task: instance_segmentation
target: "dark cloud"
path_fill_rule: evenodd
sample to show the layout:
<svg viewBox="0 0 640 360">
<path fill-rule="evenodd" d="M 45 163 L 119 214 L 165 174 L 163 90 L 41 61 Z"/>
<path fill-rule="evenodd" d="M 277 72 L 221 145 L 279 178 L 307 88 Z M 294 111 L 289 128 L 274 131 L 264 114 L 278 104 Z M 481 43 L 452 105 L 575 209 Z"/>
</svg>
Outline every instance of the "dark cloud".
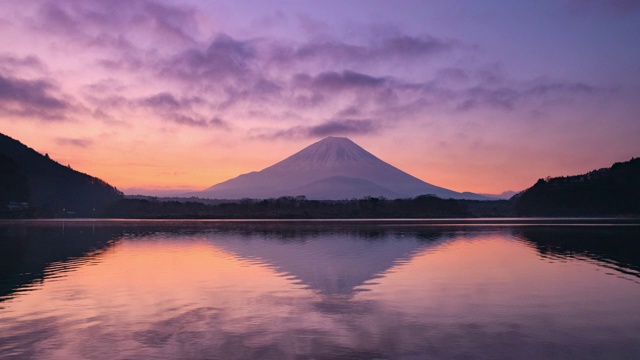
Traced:
<svg viewBox="0 0 640 360">
<path fill-rule="evenodd" d="M 360 114 L 360 111 L 355 107 L 351 106 L 341 110 L 337 113 L 338 118 L 339 117 L 351 117 L 356 116 Z"/>
<path fill-rule="evenodd" d="M 385 85 L 388 79 L 375 77 L 364 74 L 351 71 L 336 72 L 332 71 L 330 72 L 324 72 L 314 77 L 304 74 L 298 74 L 294 77 L 293 82 L 295 86 L 307 87 L 325 91 L 336 91 L 358 89 L 373 89 Z"/>
<path fill-rule="evenodd" d="M 202 118 L 198 118 L 181 114 L 172 114 L 165 117 L 175 123 L 195 127 L 204 127 L 202 128 L 208 127 L 209 123 L 208 120 Z"/>
<path fill-rule="evenodd" d="M 201 97 L 177 97 L 173 94 L 168 92 L 162 92 L 150 96 L 139 98 L 130 98 L 120 95 L 111 95 L 115 89 L 108 85 L 104 85 L 97 83 L 84 88 L 88 93 L 86 98 L 95 105 L 101 106 L 105 108 L 118 109 L 127 108 L 131 109 L 144 108 L 159 112 L 186 111 L 190 110 L 194 104 L 201 104 L 205 102 Z M 108 95 L 100 96 L 103 93 L 108 93 Z"/>
<path fill-rule="evenodd" d="M 324 103 L 328 100 L 327 96 L 319 92 L 315 92 L 310 94 L 303 94 L 295 95 L 291 100 L 292 105 L 298 108 L 307 108 L 316 107 Z"/>
<path fill-rule="evenodd" d="M 207 128 L 211 128 L 228 129 L 229 127 L 227 123 L 221 119 L 217 117 L 210 118 L 206 118 L 198 116 L 192 116 L 181 114 L 170 114 L 164 117 L 166 119 L 177 124 L 193 127 Z"/>
<path fill-rule="evenodd" d="M 218 117 L 215 117 L 209 120 L 209 126 L 215 127 L 228 129 L 229 128 L 229 124 L 225 121 L 222 119 Z"/>
<path fill-rule="evenodd" d="M 283 88 L 275 99 L 280 101 L 286 105 L 299 109 L 313 108 L 331 106 L 332 102 L 352 101 L 352 106 L 360 107 L 372 101 L 388 102 L 396 96 L 395 92 L 399 84 L 390 78 L 377 77 L 362 73 L 346 70 L 341 72 L 333 71 L 322 72 L 316 75 L 311 75 L 307 73 L 297 73 L 289 81 L 285 83 Z"/>
<path fill-rule="evenodd" d="M 147 111 L 159 118 L 172 123 L 193 127 L 209 128 L 230 129 L 229 125 L 219 117 L 210 117 L 202 115 L 197 108 L 201 105 L 205 107 L 210 105 L 203 98 L 196 96 L 180 97 L 168 92 L 162 92 L 149 96 L 132 98 L 120 95 L 111 95 L 119 86 L 108 81 L 103 81 L 83 88 L 87 93 L 86 98 L 95 108 L 92 113 L 95 118 L 111 123 L 120 123 L 114 113 Z M 108 94 L 101 96 L 104 91 Z"/>
<path fill-rule="evenodd" d="M 164 92 L 147 97 L 136 100 L 138 101 L 129 102 L 129 106 L 141 106 L 149 109 L 164 119 L 174 123 L 193 127 L 212 128 L 228 129 L 229 127 L 225 121 L 218 117 L 209 118 L 201 115 L 192 110 L 192 104 L 204 104 L 204 100 L 198 97 L 184 98 L 176 98 L 172 93 Z"/>
<path fill-rule="evenodd" d="M 183 108 L 184 104 L 176 99 L 171 93 L 164 92 L 145 98 L 141 99 L 139 102 L 140 105 L 160 110 L 179 110 Z"/>
<path fill-rule="evenodd" d="M 298 46 L 297 48 L 289 49 L 282 47 L 278 48 L 279 52 L 275 52 L 277 59 L 286 63 L 294 61 L 304 61 L 322 59 L 327 59 L 336 62 L 343 62 L 364 61 L 371 58 L 371 49 L 364 46 L 353 45 L 338 41 L 324 41 L 322 42 L 312 42 Z"/>
<path fill-rule="evenodd" d="M 56 138 L 55 140 L 57 144 L 65 146 L 71 146 L 75 147 L 86 148 L 92 145 L 93 141 L 90 139 L 68 138 Z"/>
<path fill-rule="evenodd" d="M 287 64 L 293 62 L 318 61 L 322 63 L 340 63 L 355 64 L 366 62 L 386 61 L 392 59 L 401 59 L 405 60 L 422 59 L 442 53 L 465 47 L 457 41 L 439 39 L 429 35 L 415 36 L 400 34 L 399 35 L 382 37 L 374 42 L 367 44 L 352 44 L 336 40 L 311 41 L 307 43 L 287 47 L 283 45 L 274 48 L 272 53 L 273 59 Z"/>
<path fill-rule="evenodd" d="M 525 94 L 536 95 L 549 95 L 561 93 L 570 94 L 591 94 L 604 91 L 605 90 L 589 84 L 577 82 L 562 82 L 545 80 L 531 86 L 525 90 Z"/>
<path fill-rule="evenodd" d="M 14 72 L 26 69 L 31 69 L 41 71 L 45 70 L 45 66 L 41 60 L 37 57 L 32 55 L 21 57 L 10 54 L 0 54 L 0 70 L 4 72 L 10 71 Z"/>
<path fill-rule="evenodd" d="M 57 120 L 64 119 L 67 111 L 72 109 L 72 105 L 59 94 L 59 90 L 55 84 L 48 80 L 26 80 L 0 75 L 0 111 L 7 114 L 24 117 L 31 117 L 43 120 Z"/>
<path fill-rule="evenodd" d="M 223 88 L 223 94 L 227 97 L 216 106 L 220 109 L 227 109 L 242 103 L 255 105 L 261 103 L 275 103 L 282 100 L 282 96 L 281 92 L 284 90 L 286 85 L 257 76 L 244 82 L 240 82 L 229 84 Z"/>
<path fill-rule="evenodd" d="M 219 81 L 231 78 L 240 80 L 240 79 L 253 77 L 251 62 L 256 59 L 257 53 L 252 43 L 248 41 L 242 41 L 236 40 L 226 34 L 221 34 L 214 39 L 205 50 L 201 50 L 194 48 L 184 51 L 160 63 L 160 74 L 169 76 L 190 82 L 196 81 Z"/>
<path fill-rule="evenodd" d="M 375 56 L 382 57 L 390 56 L 411 57 L 418 57 L 427 55 L 431 55 L 452 50 L 457 46 L 461 46 L 458 42 L 451 40 L 447 40 L 439 39 L 429 35 L 419 36 L 400 35 L 383 39 L 375 49 Z"/>
<path fill-rule="evenodd" d="M 374 133 L 378 131 L 378 127 L 376 123 L 369 119 L 341 119 L 337 120 L 333 120 L 314 126 L 308 128 L 308 136 L 317 137 L 322 137 L 334 135 L 357 135 Z"/>
<path fill-rule="evenodd" d="M 317 125 L 309 126 L 296 126 L 288 129 L 264 133 L 259 133 L 256 137 L 266 139 L 289 138 L 308 138 L 323 137 L 337 135 L 344 136 L 372 134 L 378 132 L 380 128 L 376 122 L 370 119 L 332 119 Z"/>
</svg>

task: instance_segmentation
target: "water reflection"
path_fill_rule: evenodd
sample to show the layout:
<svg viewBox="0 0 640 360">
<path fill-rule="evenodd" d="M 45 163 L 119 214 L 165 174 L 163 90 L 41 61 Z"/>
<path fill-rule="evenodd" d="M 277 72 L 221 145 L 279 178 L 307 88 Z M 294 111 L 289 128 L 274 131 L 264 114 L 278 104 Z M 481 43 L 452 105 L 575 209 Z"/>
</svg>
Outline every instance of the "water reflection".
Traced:
<svg viewBox="0 0 640 360">
<path fill-rule="evenodd" d="M 172 359 L 313 359 L 532 358 L 637 358 L 640 353 L 640 307 L 637 303 L 640 285 L 608 275 L 601 270 L 637 277 L 637 254 L 627 254 L 639 231 L 619 228 L 595 231 L 550 227 L 429 227 L 344 224 L 210 223 L 164 225 L 160 223 L 72 227 L 44 226 L 8 226 L 2 229 L 2 270 L 0 277 L 7 290 L 0 309 L 0 357 L 22 359 L 59 359 L 80 358 L 103 359 L 151 358 Z"/>
<path fill-rule="evenodd" d="M 306 287 L 325 295 L 349 295 L 357 291 L 359 286 L 372 283 L 380 274 L 397 265 L 410 260 L 413 255 L 429 247 L 437 246 L 445 237 L 441 234 L 432 234 L 433 238 L 419 238 L 414 235 L 396 234 L 387 234 L 379 232 L 327 233 L 298 233 L 296 237 L 292 238 L 276 234 L 269 236 L 259 232 L 240 234 L 229 234 L 223 237 L 212 237 L 211 242 L 220 248 L 240 258 L 253 260 L 267 264 L 283 275 L 291 277 Z"/>
<path fill-rule="evenodd" d="M 17 292 L 28 290 L 41 284 L 45 277 L 52 279 L 60 276 L 98 257 L 98 255 L 117 242 L 122 231 L 118 228 L 97 228 L 88 226 L 63 228 L 61 223 L 60 226 L 6 226 L 0 227 L 0 302 L 12 297 Z"/>
<path fill-rule="evenodd" d="M 519 228 L 517 232 L 524 240 L 534 244 L 541 255 L 551 257 L 589 259 L 600 262 L 602 266 L 607 266 L 625 274 L 640 277 L 640 232 L 637 227 L 630 226 L 608 227 L 579 226 L 569 227 L 543 227 L 527 227 Z"/>
</svg>

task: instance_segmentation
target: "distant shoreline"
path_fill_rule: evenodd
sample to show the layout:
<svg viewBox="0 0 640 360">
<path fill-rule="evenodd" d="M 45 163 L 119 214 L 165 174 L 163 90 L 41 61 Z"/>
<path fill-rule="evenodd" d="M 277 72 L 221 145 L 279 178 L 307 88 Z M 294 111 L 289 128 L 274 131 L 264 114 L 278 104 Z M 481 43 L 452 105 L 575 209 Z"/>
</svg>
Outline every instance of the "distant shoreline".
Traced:
<svg viewBox="0 0 640 360">
<path fill-rule="evenodd" d="M 413 225 L 436 226 L 640 226 L 640 217 L 506 217 L 504 218 L 441 218 L 365 219 L 186 219 L 148 219 L 100 218 L 64 218 L 30 219 L 0 219 L 0 226 L 7 225 L 66 225 L 81 226 L 110 225 L 165 225 L 169 226 L 180 225 L 233 224 L 249 223 L 256 224 L 277 224 L 281 225 L 292 224 L 303 224 L 326 225 L 338 224 L 353 225 L 398 225 L 409 226 Z"/>
</svg>

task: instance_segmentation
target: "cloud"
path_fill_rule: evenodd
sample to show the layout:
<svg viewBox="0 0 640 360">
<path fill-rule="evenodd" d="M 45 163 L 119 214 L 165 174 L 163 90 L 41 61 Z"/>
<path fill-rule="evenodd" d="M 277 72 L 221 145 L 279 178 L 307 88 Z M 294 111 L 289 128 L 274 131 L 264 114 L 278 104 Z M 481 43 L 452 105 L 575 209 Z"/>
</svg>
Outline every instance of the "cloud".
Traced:
<svg viewBox="0 0 640 360">
<path fill-rule="evenodd" d="M 299 45 L 295 47 L 288 49 L 284 47 L 278 48 L 279 52 L 273 52 L 277 55 L 274 58 L 288 64 L 293 61 L 325 60 L 329 60 L 333 62 L 342 62 L 365 61 L 371 54 L 371 50 L 364 46 L 349 44 L 340 41 L 330 40 L 331 41 L 313 42 Z"/>
<path fill-rule="evenodd" d="M 223 88 L 228 92 L 254 94 L 258 92 L 248 90 L 256 84 L 281 84 L 290 73 L 297 71 L 301 74 L 311 73 L 300 69 L 312 67 L 320 75 L 304 77 L 295 77 L 294 81 L 302 82 L 312 80 L 318 85 L 336 85 L 340 82 L 363 86 L 380 85 L 386 79 L 373 77 L 348 69 L 350 66 L 360 65 L 364 62 L 384 62 L 390 59 L 422 59 L 438 53 L 450 51 L 463 46 L 456 41 L 439 39 L 429 35 L 413 36 L 402 34 L 384 37 L 364 45 L 335 40 L 312 41 L 296 43 L 271 38 L 239 39 L 220 32 L 206 47 L 197 44 L 146 66 L 155 70 L 158 76 L 173 78 L 192 85 L 197 84 L 210 90 Z M 122 59 L 103 61 L 101 65 L 113 68 L 141 68 L 137 60 L 124 57 Z"/>
<path fill-rule="evenodd" d="M 192 127 L 209 128 L 213 128 L 226 129 L 229 127 L 227 123 L 221 119 L 217 117 L 210 118 L 206 118 L 199 116 L 192 116 L 181 114 L 170 114 L 164 117 L 166 119 L 173 122 L 177 124 L 184 125 Z"/>
<path fill-rule="evenodd" d="M 169 45 L 194 43 L 193 36 L 197 32 L 195 14 L 194 9 L 148 0 L 88 0 L 82 1 L 66 0 L 44 2 L 40 7 L 32 27 L 46 34 L 52 33 L 79 41 L 84 45 L 108 46 L 130 44 L 125 37 L 132 33 L 137 37 L 145 35 Z"/>
<path fill-rule="evenodd" d="M 306 87 L 324 91 L 335 91 L 359 89 L 373 89 L 381 87 L 387 83 L 386 78 L 380 78 L 352 71 L 345 71 L 339 72 L 331 71 L 321 73 L 314 77 L 304 74 L 298 74 L 294 76 L 293 82 L 295 86 Z"/>
<path fill-rule="evenodd" d="M 71 146 L 75 147 L 86 148 L 92 145 L 93 143 L 94 142 L 90 139 L 70 138 L 56 138 L 55 141 L 58 145 L 67 146 Z"/>
<path fill-rule="evenodd" d="M 177 100 L 172 94 L 165 92 L 148 97 L 139 100 L 139 104 L 143 106 L 149 107 L 160 110 L 179 110 L 183 108 L 185 104 Z"/>
<path fill-rule="evenodd" d="M 177 98 L 172 94 L 167 92 L 163 92 L 151 96 L 142 98 L 135 101 L 128 101 L 126 104 L 132 107 L 141 106 L 149 109 L 162 118 L 177 124 L 195 127 L 228 129 L 229 125 L 225 121 L 218 117 L 210 117 L 202 116 L 192 109 L 192 105 L 204 103 L 204 100 L 198 97 L 184 98 Z"/>
<path fill-rule="evenodd" d="M 379 124 L 371 119 L 332 119 L 316 125 L 308 126 L 297 126 L 282 130 L 275 131 L 254 129 L 253 133 L 257 133 L 255 137 L 264 139 L 291 138 L 309 138 L 324 137 L 338 135 L 342 136 L 363 135 L 373 134 L 378 132 L 380 128 Z"/>
<path fill-rule="evenodd" d="M 43 30 L 47 30 L 52 32 L 74 36 L 74 37 L 84 33 L 79 28 L 80 24 L 78 19 L 74 18 L 71 13 L 62 8 L 59 3 L 49 2 L 45 2 L 39 10 L 39 21 Z"/>
<path fill-rule="evenodd" d="M 340 117 L 349 117 L 356 116 L 360 114 L 360 112 L 356 107 L 350 106 L 348 107 L 343 109 L 338 112 L 337 115 Z"/>
<path fill-rule="evenodd" d="M 251 42 L 236 40 L 225 34 L 220 34 L 212 41 L 206 49 L 202 50 L 195 47 L 179 53 L 168 60 L 161 61 L 159 74 L 164 75 L 168 75 L 188 82 L 211 81 L 211 80 L 220 81 L 231 78 L 238 79 L 250 77 L 252 67 L 251 63 L 256 57 L 256 51 Z"/>
<path fill-rule="evenodd" d="M 120 86 L 112 81 L 103 81 L 83 87 L 85 98 L 95 107 L 92 114 L 94 117 L 109 123 L 116 123 L 114 113 L 121 113 L 146 111 L 153 115 L 151 118 L 159 119 L 176 124 L 192 127 L 209 128 L 215 128 L 228 130 L 232 127 L 219 116 L 209 116 L 202 113 L 212 106 L 205 99 L 198 96 L 181 96 L 168 92 L 162 92 L 143 97 L 129 97 L 125 95 L 113 95 Z"/>
<path fill-rule="evenodd" d="M 428 35 L 414 36 L 398 33 L 391 36 L 384 36 L 365 45 L 356 45 L 333 40 L 292 43 L 271 38 L 240 39 L 220 32 L 207 44 L 195 43 L 186 49 L 161 55 L 141 56 L 139 52 L 125 53 L 118 59 L 102 59 L 98 63 L 109 70 L 125 70 L 136 76 L 145 71 L 155 78 L 179 82 L 187 92 L 205 94 L 210 106 L 220 111 L 232 111 L 240 107 L 283 106 L 298 109 L 318 108 L 339 101 L 352 101 L 351 106 L 362 107 L 367 103 L 376 102 L 378 107 L 393 101 L 410 87 L 400 81 L 389 76 L 376 76 L 342 67 L 347 65 L 388 59 L 392 57 L 424 58 L 440 52 L 446 52 L 460 46 L 457 42 L 439 39 Z M 165 93 L 138 103 L 138 106 L 163 108 L 172 112 L 186 107 L 182 100 Z M 319 60 L 317 65 L 303 71 L 299 67 L 309 67 L 309 60 Z M 179 121 L 185 124 L 194 124 L 203 122 Z M 342 104 L 342 109 L 350 104 Z"/>
<path fill-rule="evenodd" d="M 378 131 L 378 127 L 376 123 L 369 119 L 340 119 L 338 120 L 331 120 L 321 124 L 314 126 L 308 128 L 308 136 L 313 137 L 324 137 L 334 135 L 358 135 L 374 133 Z"/>
<path fill-rule="evenodd" d="M 175 39 L 179 41 L 189 43 L 193 42 L 193 38 L 192 34 L 197 31 L 194 25 L 196 22 L 195 11 L 184 7 L 180 7 L 163 3 L 148 1 L 144 1 L 143 10 L 142 12 L 148 16 L 148 21 L 150 21 L 157 35 L 163 38 Z M 125 4 L 132 0 L 125 0 Z M 111 4 L 112 1 L 107 1 L 107 4 Z"/>
<path fill-rule="evenodd" d="M 402 35 L 382 39 L 378 46 L 373 48 L 376 56 L 381 57 L 391 56 L 410 57 L 414 57 L 429 56 L 443 52 L 450 51 L 462 44 L 456 41 L 439 39 L 430 35 L 416 36 Z"/>
<path fill-rule="evenodd" d="M 59 90 L 55 84 L 48 80 L 41 79 L 37 80 L 26 80 L 0 75 L 0 112 L 11 115 L 23 117 L 30 117 L 42 120 L 60 120 L 65 118 L 67 112 L 72 109 L 72 105 L 68 102 L 59 94 Z"/>
<path fill-rule="evenodd" d="M 600 88 L 586 83 L 578 82 L 566 82 L 543 79 L 537 81 L 532 85 L 528 87 L 525 91 L 526 94 L 535 95 L 551 95 L 560 93 L 571 94 L 592 94 L 606 91 L 606 89 Z"/>
<path fill-rule="evenodd" d="M 514 110 L 520 105 L 524 106 L 532 104 L 553 102 L 557 103 L 570 101 L 584 95 L 588 96 L 605 94 L 611 91 L 611 90 L 580 82 L 572 82 L 556 81 L 549 79 L 538 79 L 529 83 L 512 83 L 505 85 L 497 86 L 493 86 L 486 84 L 482 84 L 465 89 L 457 93 L 458 103 L 456 110 L 466 111 L 481 107 L 502 109 L 507 110 Z"/>
<path fill-rule="evenodd" d="M 21 57 L 6 53 L 0 55 L 0 71 L 5 72 L 15 72 L 23 70 L 32 70 L 43 71 L 45 68 L 45 66 L 41 60 L 37 56 L 31 55 Z"/>
<path fill-rule="evenodd" d="M 399 89 L 400 84 L 391 78 L 377 77 L 362 73 L 346 70 L 341 72 L 333 71 L 322 72 L 314 76 L 306 73 L 296 73 L 287 84 L 288 88 L 283 91 L 284 94 L 289 94 L 290 98 L 284 99 L 287 104 L 299 108 L 328 108 L 333 105 L 339 106 L 340 102 L 348 102 L 343 106 L 358 107 L 365 107 L 366 103 L 377 102 L 379 106 L 395 97 L 394 92 Z"/>
<path fill-rule="evenodd" d="M 148 111 L 154 118 L 190 127 L 230 129 L 229 125 L 220 119 L 258 111 L 279 111 L 284 108 L 301 118 L 306 118 L 305 112 L 313 112 L 316 118 L 337 118 L 314 127 L 308 125 L 282 130 L 291 136 L 321 136 L 322 132 L 369 133 L 379 130 L 373 124 L 360 119 L 394 118 L 398 121 L 417 121 L 430 111 L 454 112 L 476 110 L 485 108 L 512 111 L 556 97 L 562 101 L 581 96 L 598 94 L 592 85 L 548 80 L 518 82 L 507 76 L 496 63 L 482 67 L 448 66 L 439 70 L 435 65 L 413 73 L 394 66 L 409 64 L 422 66 L 426 61 L 441 54 L 457 54 L 461 51 L 476 51 L 475 47 L 457 40 L 384 28 L 367 38 L 353 37 L 348 40 L 331 37 L 327 28 L 311 19 L 299 18 L 309 28 L 310 40 L 290 40 L 268 36 L 240 37 L 220 32 L 206 41 L 198 40 L 197 12 L 189 7 L 148 0 L 61 0 L 44 2 L 36 18 L 40 32 L 48 31 L 64 40 L 79 40 L 79 44 L 116 51 L 95 51 L 91 65 L 98 64 L 110 72 L 105 76 L 118 78 L 125 91 L 112 88 L 85 87 L 83 97 L 92 107 L 91 112 L 101 119 L 112 121 L 118 111 Z M 0 66 L 38 66 L 39 58 L 0 57 Z M 40 99 L 65 104 L 55 87 L 43 88 Z M 150 96 L 140 96 L 140 78 L 158 91 Z M 469 64 L 458 57 L 448 64 Z"/>
<path fill-rule="evenodd" d="M 229 124 L 224 120 L 218 117 L 213 117 L 213 118 L 209 120 L 209 126 L 221 128 L 229 128 Z"/>
<path fill-rule="evenodd" d="M 367 44 L 354 44 L 332 39 L 310 41 L 305 43 L 291 45 L 281 44 L 272 48 L 272 60 L 285 64 L 313 61 L 320 63 L 346 64 L 350 65 L 377 62 L 384 62 L 395 59 L 408 60 L 425 59 L 443 53 L 450 52 L 454 50 L 466 48 L 460 41 L 440 39 L 429 35 L 415 36 L 404 34 L 397 34 L 392 36 L 382 36 Z"/>
</svg>

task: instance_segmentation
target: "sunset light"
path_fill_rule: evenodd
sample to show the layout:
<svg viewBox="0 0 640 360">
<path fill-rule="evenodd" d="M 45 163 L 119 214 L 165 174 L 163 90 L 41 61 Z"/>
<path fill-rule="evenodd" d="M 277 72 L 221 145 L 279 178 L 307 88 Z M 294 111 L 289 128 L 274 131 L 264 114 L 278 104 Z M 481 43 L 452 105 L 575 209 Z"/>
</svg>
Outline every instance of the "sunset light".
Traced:
<svg viewBox="0 0 640 360">
<path fill-rule="evenodd" d="M 244 173 L 258 171 L 327 136 L 347 136 L 379 158 L 424 181 L 456 191 L 495 194 L 508 190 L 522 191 L 542 177 L 584 173 L 640 154 L 640 103 L 636 97 L 640 90 L 640 7 L 638 1 L 478 1 L 468 5 L 460 2 L 331 1 L 313 2 L 281 1 L 110 1 L 106 0 L 5 2 L 0 10 L 0 115 L 1 132 L 74 169 L 102 179 L 126 193 L 182 192 L 200 190 Z"/>
</svg>

